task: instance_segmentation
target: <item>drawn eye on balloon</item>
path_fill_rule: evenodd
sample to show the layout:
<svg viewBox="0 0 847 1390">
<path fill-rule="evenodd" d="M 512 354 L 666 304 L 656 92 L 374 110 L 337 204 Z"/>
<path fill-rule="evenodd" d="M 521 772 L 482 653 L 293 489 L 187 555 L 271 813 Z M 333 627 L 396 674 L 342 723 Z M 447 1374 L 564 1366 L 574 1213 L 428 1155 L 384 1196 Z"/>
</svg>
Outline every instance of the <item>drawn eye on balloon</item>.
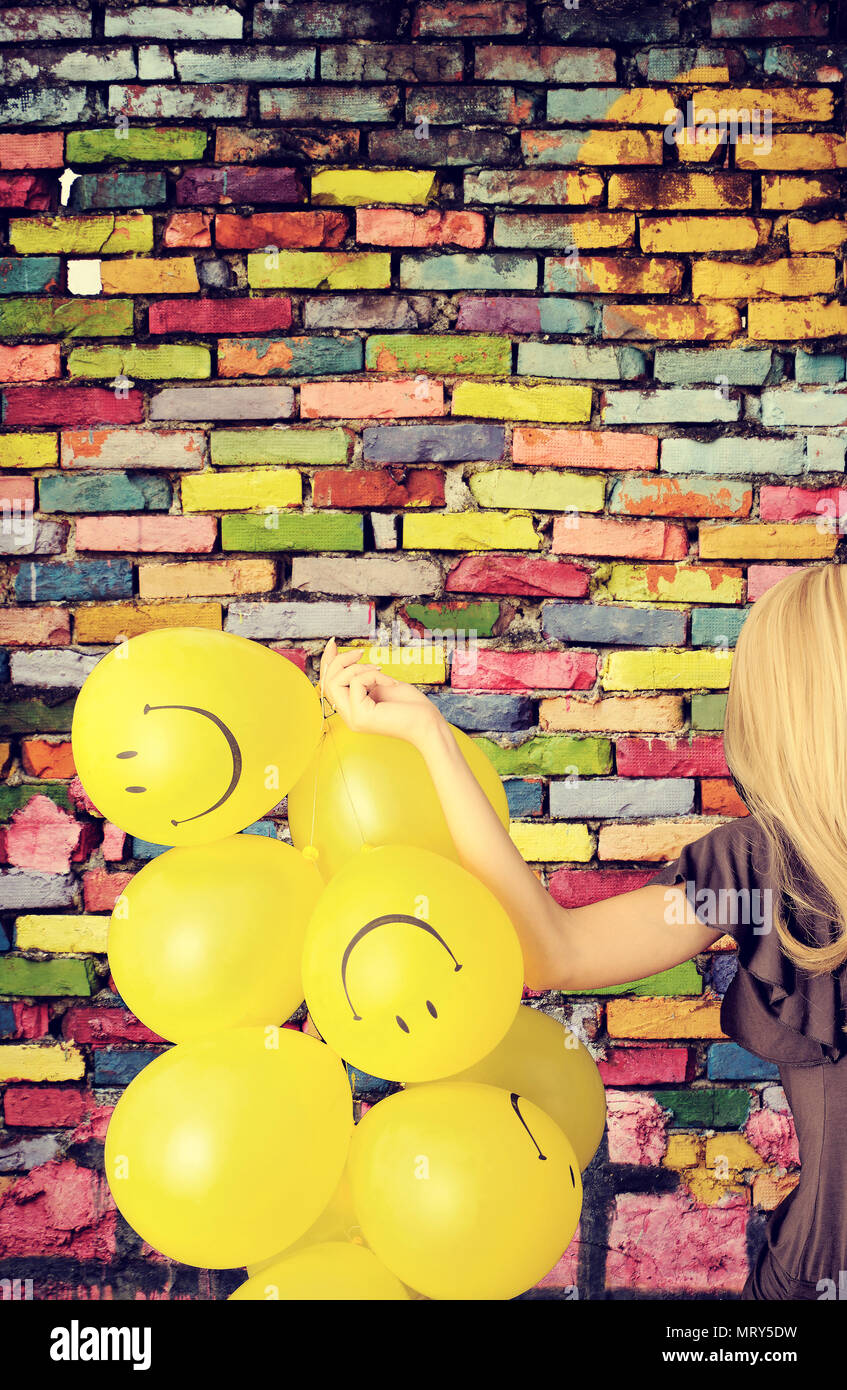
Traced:
<svg viewBox="0 0 847 1390">
<path fill-rule="evenodd" d="M 353 1021 L 362 1021 L 362 1017 L 355 1008 L 350 995 L 347 980 L 347 971 L 351 954 L 354 949 L 365 937 L 378 928 L 385 925 L 403 923 L 413 926 L 425 932 L 438 942 L 454 963 L 454 973 L 458 973 L 463 967 L 438 931 L 428 923 L 411 915 L 389 913 L 373 919 L 357 931 L 348 943 L 343 954 L 341 964 L 341 977 L 342 987 L 353 1017 Z M 437 1021 L 438 1015 L 435 1004 L 427 998 L 426 1003 L 427 1012 Z M 401 1016 L 397 1015 L 395 1020 L 402 1031 L 408 1034 L 410 1030 L 409 1026 Z"/>
<path fill-rule="evenodd" d="M 166 710 L 181 710 L 198 714 L 208 719 L 221 731 L 228 745 L 232 763 L 232 771 L 229 783 L 222 795 L 207 809 L 180 820 L 172 818 L 170 822 L 174 827 L 200 819 L 216 811 L 231 797 L 239 783 L 242 772 L 242 756 L 239 744 L 232 730 L 216 715 L 205 708 L 178 704 L 171 704 L 152 706 L 146 703 L 142 711 L 146 715 L 151 712 Z M 129 785 L 123 790 L 133 794 L 142 794 L 148 790 L 147 786 L 137 785 Z M 125 750 L 115 755 L 119 759 L 130 759 L 138 756 L 137 750 Z"/>
</svg>

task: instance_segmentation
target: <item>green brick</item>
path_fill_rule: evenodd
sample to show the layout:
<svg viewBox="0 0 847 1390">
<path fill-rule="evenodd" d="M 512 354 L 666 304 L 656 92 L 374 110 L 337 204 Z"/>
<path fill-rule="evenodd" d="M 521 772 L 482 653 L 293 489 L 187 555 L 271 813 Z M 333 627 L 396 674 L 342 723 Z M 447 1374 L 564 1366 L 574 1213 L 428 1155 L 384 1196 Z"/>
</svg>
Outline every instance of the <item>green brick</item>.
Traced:
<svg viewBox="0 0 847 1390">
<path fill-rule="evenodd" d="M 289 287 L 315 289 L 374 289 L 391 287 L 391 257 L 389 253 L 367 252 L 286 251 L 273 254 L 263 251 L 247 255 L 248 283 L 252 288 L 269 289 Z"/>
<path fill-rule="evenodd" d="M 550 469 L 529 470 L 525 469 L 494 469 L 477 472 L 470 477 L 470 489 L 476 501 L 483 507 L 546 511 L 575 510 L 579 512 L 599 512 L 603 510 L 606 485 L 603 475 L 564 472 Z"/>
<path fill-rule="evenodd" d="M 475 603 L 449 603 L 429 605 L 410 603 L 405 605 L 405 613 L 410 622 L 419 624 L 428 631 L 475 632 L 478 637 L 489 637 L 494 635 L 494 626 L 500 616 L 500 604 L 495 601 L 482 601 Z"/>
<path fill-rule="evenodd" d="M 70 165 L 78 164 L 199 160 L 203 157 L 209 136 L 203 129 L 140 127 L 120 131 L 116 126 L 104 129 L 84 130 L 69 132 L 66 137 L 66 160 Z"/>
<path fill-rule="evenodd" d="M 63 253 L 71 255 L 93 255 L 151 251 L 153 247 L 153 220 L 151 215 L 130 213 L 87 216 L 50 216 L 26 218 L 11 218 L 10 223 L 9 241 L 16 251 L 24 254 L 45 253 Z"/>
<path fill-rule="evenodd" d="M 712 1129 L 739 1129 L 746 1123 L 750 1108 L 750 1093 L 746 1089 L 709 1087 L 683 1090 L 670 1089 L 651 1092 L 659 1105 L 673 1114 L 672 1124 L 676 1127 L 688 1128 L 695 1126 Z"/>
<path fill-rule="evenodd" d="M 341 428 L 318 429 L 269 428 L 256 429 L 213 430 L 210 436 L 211 460 L 215 466 L 231 466 L 255 464 L 303 464 L 322 465 L 347 463 L 350 451 L 350 436 Z"/>
<path fill-rule="evenodd" d="M 16 786 L 0 785 L 0 821 L 5 822 L 16 812 L 26 806 L 34 796 L 45 795 L 65 811 L 72 812 L 73 808 L 66 784 L 46 781 L 40 781 L 36 784 L 29 783 Z"/>
<path fill-rule="evenodd" d="M 68 356 L 69 375 L 88 378 L 113 378 L 121 375 L 143 379 L 203 379 L 211 377 L 211 354 L 209 349 L 195 344 L 183 345 L 168 344 L 154 347 L 124 346 L 85 347 L 74 349 Z"/>
<path fill-rule="evenodd" d="M 67 700 L 52 706 L 42 699 L 34 698 L 21 700 L 0 701 L 0 733 L 70 733 L 75 699 Z"/>
<path fill-rule="evenodd" d="M 0 995 L 23 997 L 45 997 L 90 996 L 96 976 L 92 963 L 84 959 L 57 958 L 46 960 L 32 960 L 22 957 L 6 956 L 0 959 Z"/>
<path fill-rule="evenodd" d="M 691 703 L 691 724 L 693 729 L 708 731 L 719 731 L 723 729 L 726 710 L 727 696 L 723 694 L 697 694 L 692 696 Z"/>
<path fill-rule="evenodd" d="M 627 994 L 639 996 L 660 997 L 701 995 L 703 991 L 703 980 L 693 961 L 687 961 L 679 965 L 634 982 L 585 990 L 570 991 L 568 993 L 597 996 L 617 996 Z"/>
<path fill-rule="evenodd" d="M 366 365 L 368 369 L 385 372 L 425 370 L 440 374 L 479 374 L 508 376 L 511 372 L 511 342 L 507 338 L 488 335 L 468 335 L 385 334 L 368 337 L 366 347 Z"/>
<path fill-rule="evenodd" d="M 515 746 L 502 747 L 490 739 L 480 738 L 473 740 L 483 749 L 500 776 L 560 775 L 570 773 L 581 775 L 602 775 L 612 771 L 612 741 L 604 737 L 573 737 L 569 735 L 541 735 L 530 738 Z"/>
<path fill-rule="evenodd" d="M 95 300 L 86 299 L 15 298 L 0 302 L 0 337 L 48 336 L 66 338 L 107 337 L 131 336 L 133 332 L 133 302 L 128 299 Z"/>
<path fill-rule="evenodd" d="M 332 515 L 313 513 L 291 516 L 274 512 L 264 516 L 249 513 L 228 515 L 221 519 L 221 542 L 223 550 L 260 552 L 281 551 L 364 551 L 363 520 L 361 516 L 341 513 Z"/>
</svg>

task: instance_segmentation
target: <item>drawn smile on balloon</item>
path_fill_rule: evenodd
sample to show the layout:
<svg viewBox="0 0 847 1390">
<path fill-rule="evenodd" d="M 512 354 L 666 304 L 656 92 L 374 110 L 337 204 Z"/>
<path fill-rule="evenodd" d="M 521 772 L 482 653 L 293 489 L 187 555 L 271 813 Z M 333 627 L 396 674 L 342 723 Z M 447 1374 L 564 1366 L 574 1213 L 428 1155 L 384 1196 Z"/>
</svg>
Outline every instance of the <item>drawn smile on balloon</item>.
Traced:
<svg viewBox="0 0 847 1390">
<path fill-rule="evenodd" d="M 520 1110 L 519 1103 L 521 1097 L 516 1093 L 511 1092 L 510 1095 L 511 1104 L 514 1111 L 533 1143 L 537 1151 L 538 1160 L 547 1161 L 547 1155 L 543 1153 Z M 572 1187 L 576 1186 L 573 1168 L 569 1164 L 569 1170 Z"/>
<path fill-rule="evenodd" d="M 210 720 L 221 732 L 226 740 L 232 760 L 232 774 L 228 785 L 223 794 L 207 809 L 180 820 L 172 819 L 170 823 L 175 827 L 204 817 L 219 809 L 233 794 L 240 780 L 242 771 L 242 757 L 240 747 L 234 733 L 217 715 L 206 709 L 189 705 L 171 704 L 155 706 L 145 705 L 142 711 L 145 715 L 153 711 L 170 710 L 181 710 L 198 714 Z M 124 788 L 128 793 L 141 794 L 148 790 L 146 786 L 131 785 Z M 120 759 L 129 759 L 138 756 L 137 750 L 126 750 L 115 755 Z"/>
<path fill-rule="evenodd" d="M 453 960 L 455 974 L 463 968 L 439 932 L 428 923 L 411 915 L 390 913 L 373 919 L 357 931 L 348 943 L 343 953 L 341 965 L 341 978 L 343 990 L 355 1021 L 362 1021 L 362 1017 L 355 1008 L 350 997 L 347 981 L 347 970 L 351 954 L 356 945 L 366 936 L 383 925 L 402 923 L 411 925 L 427 933 L 434 938 Z M 398 1014 L 395 1020 L 399 1028 L 406 1033 L 410 1032 L 409 1024 Z M 438 1016 L 436 1007 L 430 1000 L 426 1000 L 426 1008 L 431 1017 L 437 1020 Z"/>
</svg>

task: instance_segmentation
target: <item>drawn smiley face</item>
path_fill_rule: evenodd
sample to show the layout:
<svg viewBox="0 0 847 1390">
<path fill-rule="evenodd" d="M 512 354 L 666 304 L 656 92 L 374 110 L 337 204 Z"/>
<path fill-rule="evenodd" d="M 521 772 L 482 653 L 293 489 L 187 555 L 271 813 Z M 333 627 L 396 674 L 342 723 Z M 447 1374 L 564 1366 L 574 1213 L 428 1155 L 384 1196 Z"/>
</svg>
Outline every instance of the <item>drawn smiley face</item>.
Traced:
<svg viewBox="0 0 847 1390">
<path fill-rule="evenodd" d="M 466 1064 L 459 1059 L 484 1056 L 500 1040 L 516 1013 L 521 994 L 522 962 L 516 935 L 502 909 L 481 883 L 458 866 L 430 852 L 410 847 L 386 846 L 363 853 L 352 860 L 329 882 L 307 930 L 303 962 L 304 993 L 315 1024 L 329 1045 L 359 1070 L 387 1079 L 418 1082 L 452 1074 Z"/>
<path fill-rule="evenodd" d="M 276 804 L 302 772 L 318 741 L 321 723 L 319 698 L 308 680 L 288 661 L 256 643 L 228 634 L 192 629 L 167 629 L 132 638 L 105 657 L 94 669 L 80 692 L 74 714 L 72 737 L 76 767 L 86 791 L 100 813 L 134 835 L 160 845 L 189 845 L 224 838 L 245 828 Z"/>
</svg>

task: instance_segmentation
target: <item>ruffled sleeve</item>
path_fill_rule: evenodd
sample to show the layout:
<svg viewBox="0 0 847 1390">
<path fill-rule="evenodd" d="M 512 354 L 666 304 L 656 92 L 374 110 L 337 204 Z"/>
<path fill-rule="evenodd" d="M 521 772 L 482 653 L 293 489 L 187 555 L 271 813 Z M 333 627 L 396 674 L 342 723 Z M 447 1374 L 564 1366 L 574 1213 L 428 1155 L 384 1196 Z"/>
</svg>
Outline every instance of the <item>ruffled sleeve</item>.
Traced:
<svg viewBox="0 0 847 1390">
<path fill-rule="evenodd" d="M 815 977 L 797 968 L 783 950 L 775 925 L 774 875 L 768 839 L 752 815 L 720 826 L 686 847 L 652 879 L 652 883 L 684 886 L 689 907 L 703 925 L 731 935 L 738 945 L 738 969 L 722 1002 L 721 1025 L 727 1036 L 766 1060 L 805 1066 L 838 1059 L 847 1052 L 845 970 Z M 816 914 L 803 920 L 804 939 L 829 940 L 833 925 L 825 915 Z M 787 905 L 783 910 L 789 929 L 798 934 L 796 921 Z"/>
</svg>

